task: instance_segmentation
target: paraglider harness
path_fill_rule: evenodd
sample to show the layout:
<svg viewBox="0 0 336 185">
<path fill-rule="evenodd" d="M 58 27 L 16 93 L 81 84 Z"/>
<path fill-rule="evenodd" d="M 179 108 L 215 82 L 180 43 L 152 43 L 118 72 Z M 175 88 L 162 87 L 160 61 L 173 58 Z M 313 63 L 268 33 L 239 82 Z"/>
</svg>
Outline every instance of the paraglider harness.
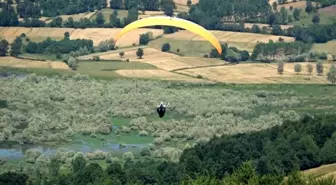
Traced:
<svg viewBox="0 0 336 185">
<path fill-rule="evenodd" d="M 157 107 L 157 113 L 158 113 L 160 118 L 164 117 L 166 109 L 166 105 L 163 104 L 163 103 L 159 103 L 161 104 Z"/>
</svg>

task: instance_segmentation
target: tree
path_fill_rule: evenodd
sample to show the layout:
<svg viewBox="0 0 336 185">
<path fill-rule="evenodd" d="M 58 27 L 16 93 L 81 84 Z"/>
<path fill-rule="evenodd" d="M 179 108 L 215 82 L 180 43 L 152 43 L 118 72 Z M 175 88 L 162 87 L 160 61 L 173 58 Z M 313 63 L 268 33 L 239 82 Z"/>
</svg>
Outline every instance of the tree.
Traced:
<svg viewBox="0 0 336 185">
<path fill-rule="evenodd" d="M 249 60 L 250 56 L 248 51 L 244 50 L 240 52 L 241 61 L 244 61 Z"/>
<path fill-rule="evenodd" d="M 64 35 L 64 39 L 69 40 L 70 36 L 69 32 L 65 32 Z"/>
<path fill-rule="evenodd" d="M 141 34 L 139 38 L 139 44 L 143 45 L 147 45 L 150 40 L 150 37 L 148 33 L 144 33 L 146 34 Z"/>
<path fill-rule="evenodd" d="M 321 148 L 320 155 L 320 156 L 323 162 L 328 164 L 331 163 L 335 162 L 334 160 L 336 157 L 336 133 L 335 133 L 323 144 L 325 145 Z"/>
<path fill-rule="evenodd" d="M 309 1 L 306 1 L 306 6 L 305 11 L 309 14 L 311 11 L 312 13 L 313 7 L 311 0 L 307 0 Z"/>
<path fill-rule="evenodd" d="M 124 52 L 120 52 L 119 54 L 121 58 L 124 56 Z"/>
<path fill-rule="evenodd" d="M 295 20 L 300 20 L 300 12 L 301 10 L 297 8 L 295 8 L 293 12 L 293 16 Z"/>
<path fill-rule="evenodd" d="M 110 25 L 113 27 L 117 27 L 117 24 L 118 12 L 116 9 L 115 12 L 114 10 L 112 14 L 110 14 Z"/>
<path fill-rule="evenodd" d="M 277 6 L 278 4 L 275 0 L 272 5 L 274 12 L 278 11 L 277 10 Z"/>
<path fill-rule="evenodd" d="M 144 52 L 142 48 L 138 48 L 137 52 L 136 53 L 137 56 L 141 59 L 144 54 Z"/>
<path fill-rule="evenodd" d="M 330 68 L 330 69 L 327 75 L 327 80 L 333 84 L 335 84 L 336 82 L 336 69 L 335 65 L 332 65 Z"/>
<path fill-rule="evenodd" d="M 268 24 L 271 26 L 275 24 L 276 22 L 276 15 L 272 13 L 272 15 L 271 13 L 268 17 Z"/>
<path fill-rule="evenodd" d="M 27 184 L 28 176 L 28 175 L 20 173 L 14 172 L 8 171 L 10 172 L 6 172 L 0 175 L 0 184 L 7 185 L 22 185 Z"/>
<path fill-rule="evenodd" d="M 175 2 L 172 0 L 162 0 L 161 3 L 161 5 L 163 9 L 165 15 L 168 16 L 173 16 L 174 10 L 176 7 Z"/>
<path fill-rule="evenodd" d="M 86 165 L 86 161 L 83 155 L 84 154 L 79 153 L 77 154 L 76 154 L 74 158 L 72 160 L 72 168 L 74 172 L 77 172 L 83 169 Z"/>
<path fill-rule="evenodd" d="M 237 62 L 239 59 L 239 57 L 237 53 L 231 49 L 229 49 L 225 58 L 225 60 L 226 60 L 230 62 Z"/>
<path fill-rule="evenodd" d="M 106 51 L 115 49 L 115 43 L 114 39 L 110 39 L 108 40 L 102 41 L 98 44 L 98 48 L 100 52 L 104 52 Z"/>
<path fill-rule="evenodd" d="M 97 25 L 104 25 L 105 19 L 101 11 L 100 11 L 97 13 L 96 20 Z"/>
<path fill-rule="evenodd" d="M 307 71 L 310 75 L 311 75 L 313 71 L 313 67 L 312 64 L 308 64 L 306 65 Z"/>
<path fill-rule="evenodd" d="M 170 51 L 170 47 L 171 48 L 169 43 L 164 43 L 162 46 L 162 51 L 165 52 Z"/>
<path fill-rule="evenodd" d="M 282 34 L 282 30 L 280 26 L 278 25 L 274 25 L 272 29 L 272 34 L 277 35 L 281 35 Z"/>
<path fill-rule="evenodd" d="M 8 47 L 9 43 L 5 40 L 1 40 L 0 43 L 0 56 L 6 56 L 8 49 Z"/>
<path fill-rule="evenodd" d="M 288 22 L 288 11 L 285 7 L 281 7 L 280 12 L 281 16 L 282 24 L 287 24 Z"/>
<path fill-rule="evenodd" d="M 128 15 L 126 20 L 128 21 L 124 22 L 125 25 L 133 22 L 137 20 L 138 20 L 138 7 L 136 6 L 128 10 Z"/>
<path fill-rule="evenodd" d="M 320 20 L 319 16 L 318 15 L 314 15 L 312 19 L 312 22 L 315 24 L 319 24 Z"/>
<path fill-rule="evenodd" d="M 293 16 L 292 15 L 288 15 L 288 22 L 291 23 L 293 22 Z"/>
<path fill-rule="evenodd" d="M 284 62 L 283 61 L 279 61 L 278 64 L 278 65 L 277 69 L 278 73 L 282 75 L 284 71 Z"/>
<path fill-rule="evenodd" d="M 261 31 L 259 26 L 257 25 L 253 25 L 251 29 L 251 32 L 256 33 L 260 33 Z"/>
<path fill-rule="evenodd" d="M 18 20 L 18 16 L 12 6 L 8 4 L 3 4 L 5 5 L 2 5 L 0 13 L 0 26 L 14 26 L 18 25 L 19 21 Z"/>
<path fill-rule="evenodd" d="M 21 54 L 22 44 L 23 46 L 22 41 L 20 37 L 17 37 L 11 45 L 11 49 L 10 54 L 12 56 L 19 56 L 17 55 Z"/>
<path fill-rule="evenodd" d="M 113 9 L 122 9 L 123 5 L 123 0 L 111 0 L 110 3 L 110 7 Z"/>
<path fill-rule="evenodd" d="M 322 75 L 323 71 L 323 63 L 322 62 L 318 62 L 316 65 L 316 72 L 319 74 L 317 75 Z"/>
<path fill-rule="evenodd" d="M 62 25 L 63 19 L 61 17 L 57 17 L 53 19 L 52 20 L 50 23 L 50 27 L 61 27 Z"/>
<path fill-rule="evenodd" d="M 71 56 L 70 56 L 67 62 L 69 66 L 69 68 L 70 66 L 72 70 L 77 70 L 78 66 L 78 62 L 77 59 Z"/>
<path fill-rule="evenodd" d="M 302 65 L 301 64 L 297 64 L 294 66 L 294 70 L 297 74 L 298 75 L 302 70 Z"/>
<path fill-rule="evenodd" d="M 187 6 L 191 7 L 190 6 L 192 5 L 192 1 L 190 0 L 187 1 Z"/>
</svg>

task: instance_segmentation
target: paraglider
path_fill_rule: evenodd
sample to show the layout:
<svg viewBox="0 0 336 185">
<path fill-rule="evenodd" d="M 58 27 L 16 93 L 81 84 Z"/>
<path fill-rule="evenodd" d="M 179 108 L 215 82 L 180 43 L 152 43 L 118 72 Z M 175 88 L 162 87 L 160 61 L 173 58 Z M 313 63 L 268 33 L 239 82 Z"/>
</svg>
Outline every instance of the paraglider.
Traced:
<svg viewBox="0 0 336 185">
<path fill-rule="evenodd" d="M 204 28 L 190 21 L 174 17 L 173 18 L 168 16 L 153 16 L 155 17 L 150 17 L 141 19 L 136 21 L 129 24 L 120 31 L 115 37 L 115 42 L 123 35 L 130 31 L 141 27 L 154 26 L 172 26 L 182 28 L 189 31 L 194 33 L 202 37 L 211 43 L 217 50 L 220 55 L 221 55 L 222 51 L 222 49 L 219 41 L 215 38 L 213 34 L 212 34 Z"/>
<path fill-rule="evenodd" d="M 157 107 L 157 113 L 158 113 L 160 118 L 164 117 L 166 109 L 166 106 L 169 104 L 165 105 L 164 105 L 162 101 Z"/>
</svg>

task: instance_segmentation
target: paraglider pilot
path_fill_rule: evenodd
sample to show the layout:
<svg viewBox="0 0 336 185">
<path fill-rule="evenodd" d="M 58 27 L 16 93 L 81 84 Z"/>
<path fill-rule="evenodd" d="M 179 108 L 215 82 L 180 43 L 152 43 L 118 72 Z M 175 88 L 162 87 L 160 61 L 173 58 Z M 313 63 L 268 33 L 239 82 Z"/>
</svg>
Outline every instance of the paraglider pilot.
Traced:
<svg viewBox="0 0 336 185">
<path fill-rule="evenodd" d="M 166 107 L 167 106 L 162 103 L 164 102 L 161 102 L 160 105 L 157 106 L 157 111 L 159 115 L 160 118 L 164 117 Z"/>
</svg>

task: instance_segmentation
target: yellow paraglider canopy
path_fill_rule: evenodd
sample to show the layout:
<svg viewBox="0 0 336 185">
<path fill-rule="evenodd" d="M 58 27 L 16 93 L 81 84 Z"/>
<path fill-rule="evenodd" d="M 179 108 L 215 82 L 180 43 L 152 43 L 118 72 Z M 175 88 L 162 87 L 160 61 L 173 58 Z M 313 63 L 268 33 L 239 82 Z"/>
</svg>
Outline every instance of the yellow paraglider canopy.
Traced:
<svg viewBox="0 0 336 185">
<path fill-rule="evenodd" d="M 150 17 L 141 19 L 136 21 L 129 24 L 125 27 L 117 34 L 115 38 L 115 42 L 123 35 L 128 32 L 134 29 L 140 28 L 141 27 L 154 26 L 158 25 L 163 26 L 172 26 L 182 28 L 198 35 L 209 41 L 217 50 L 220 55 L 221 55 L 222 51 L 222 49 L 219 41 L 215 38 L 213 34 L 212 34 L 204 28 L 190 21 L 178 18 L 165 16 L 157 16 L 153 17 Z"/>
</svg>

